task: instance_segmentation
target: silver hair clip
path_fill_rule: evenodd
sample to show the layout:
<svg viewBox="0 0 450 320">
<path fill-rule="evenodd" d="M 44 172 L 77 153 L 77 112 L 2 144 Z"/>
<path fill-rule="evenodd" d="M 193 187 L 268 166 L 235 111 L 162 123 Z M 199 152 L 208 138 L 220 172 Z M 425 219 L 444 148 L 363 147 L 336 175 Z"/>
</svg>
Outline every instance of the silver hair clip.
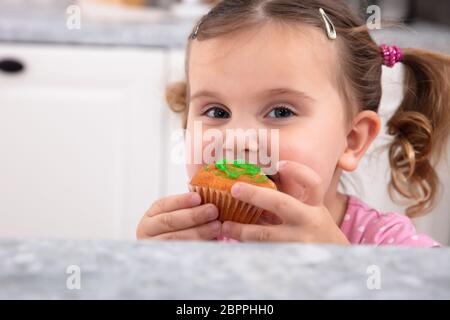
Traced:
<svg viewBox="0 0 450 320">
<path fill-rule="evenodd" d="M 201 17 L 201 18 L 198 22 L 191 36 L 192 41 L 193 40 L 197 38 L 199 31 L 200 28 L 206 17 L 212 13 L 214 11 L 212 10 L 206 15 Z"/>
<path fill-rule="evenodd" d="M 336 29 L 335 29 L 334 25 L 331 20 L 322 8 L 319 8 L 319 11 L 325 24 L 328 38 L 331 40 L 335 40 L 337 37 Z"/>
<path fill-rule="evenodd" d="M 191 38 L 192 40 L 196 39 L 199 31 L 200 26 L 202 21 L 199 21 L 199 22 L 195 28 L 193 34 L 192 32 Z"/>
</svg>

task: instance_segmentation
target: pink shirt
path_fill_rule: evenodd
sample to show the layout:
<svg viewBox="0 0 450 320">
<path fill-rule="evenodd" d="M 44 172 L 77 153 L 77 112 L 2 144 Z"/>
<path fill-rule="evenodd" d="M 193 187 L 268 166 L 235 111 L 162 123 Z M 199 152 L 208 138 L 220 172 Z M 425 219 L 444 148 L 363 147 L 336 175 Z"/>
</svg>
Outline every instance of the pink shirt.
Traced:
<svg viewBox="0 0 450 320">
<path fill-rule="evenodd" d="M 370 207 L 355 196 L 349 194 L 347 210 L 340 228 L 351 244 L 384 245 L 397 245 L 415 247 L 438 247 L 441 245 L 428 236 L 417 232 L 412 222 L 407 216 L 394 212 L 382 212 Z"/>
<path fill-rule="evenodd" d="M 412 221 L 407 217 L 401 214 L 393 212 L 381 212 L 370 207 L 355 196 L 348 194 L 348 204 L 346 214 L 345 214 L 340 228 L 351 244 L 374 245 L 394 245 L 416 247 L 439 247 L 441 245 L 425 234 L 421 234 L 417 233 Z M 236 240 L 222 237 L 218 241 L 236 242 Z"/>
</svg>

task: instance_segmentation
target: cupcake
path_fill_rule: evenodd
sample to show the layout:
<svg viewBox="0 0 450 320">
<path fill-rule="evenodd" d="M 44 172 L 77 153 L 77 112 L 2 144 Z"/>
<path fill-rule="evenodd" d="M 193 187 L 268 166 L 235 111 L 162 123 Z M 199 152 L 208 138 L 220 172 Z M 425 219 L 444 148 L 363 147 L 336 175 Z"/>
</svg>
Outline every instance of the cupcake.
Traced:
<svg viewBox="0 0 450 320">
<path fill-rule="evenodd" d="M 202 204 L 209 203 L 215 204 L 218 209 L 220 221 L 232 221 L 249 224 L 256 223 L 262 213 L 263 209 L 233 198 L 231 194 L 231 188 L 237 182 L 243 182 L 261 187 L 270 188 L 276 190 L 276 185 L 262 172 L 261 167 L 238 160 L 228 163 L 225 159 L 212 164 L 206 165 L 195 174 L 191 180 L 189 186 L 189 190 L 197 193 L 201 196 Z"/>
</svg>

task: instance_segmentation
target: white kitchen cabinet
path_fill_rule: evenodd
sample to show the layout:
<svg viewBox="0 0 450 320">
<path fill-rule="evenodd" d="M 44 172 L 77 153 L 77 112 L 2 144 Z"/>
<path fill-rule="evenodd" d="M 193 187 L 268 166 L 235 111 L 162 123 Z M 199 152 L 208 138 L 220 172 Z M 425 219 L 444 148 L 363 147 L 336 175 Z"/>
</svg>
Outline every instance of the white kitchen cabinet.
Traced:
<svg viewBox="0 0 450 320">
<path fill-rule="evenodd" d="M 33 237 L 134 239 L 137 222 L 151 203 L 163 193 L 165 172 L 161 137 L 165 129 L 165 109 L 163 90 L 167 76 L 167 55 L 164 50 L 140 49 L 13 45 L 0 44 L 0 59 L 12 57 L 23 62 L 26 68 L 21 74 L 0 74 L 0 237 L 29 236 Z"/>
</svg>

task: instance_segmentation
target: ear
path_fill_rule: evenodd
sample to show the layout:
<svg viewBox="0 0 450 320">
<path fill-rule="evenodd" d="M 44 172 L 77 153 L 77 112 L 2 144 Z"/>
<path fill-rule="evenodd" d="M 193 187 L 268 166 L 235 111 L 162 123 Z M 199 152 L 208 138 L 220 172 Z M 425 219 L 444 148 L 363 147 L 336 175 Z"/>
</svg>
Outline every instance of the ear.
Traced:
<svg viewBox="0 0 450 320">
<path fill-rule="evenodd" d="M 367 110 L 358 113 L 353 121 L 351 129 L 346 138 L 347 145 L 338 162 L 338 167 L 350 172 L 356 169 L 360 160 L 363 156 L 373 141 L 377 136 L 381 127 L 381 121 L 377 113 Z"/>
</svg>

